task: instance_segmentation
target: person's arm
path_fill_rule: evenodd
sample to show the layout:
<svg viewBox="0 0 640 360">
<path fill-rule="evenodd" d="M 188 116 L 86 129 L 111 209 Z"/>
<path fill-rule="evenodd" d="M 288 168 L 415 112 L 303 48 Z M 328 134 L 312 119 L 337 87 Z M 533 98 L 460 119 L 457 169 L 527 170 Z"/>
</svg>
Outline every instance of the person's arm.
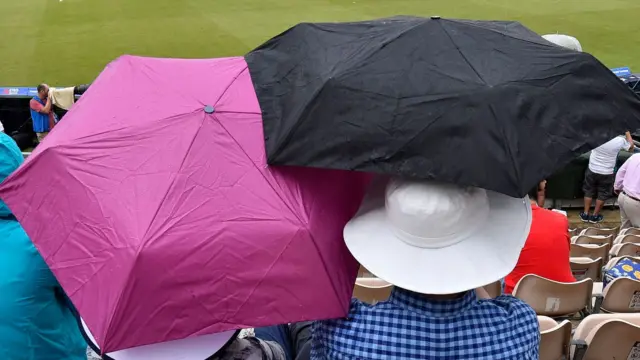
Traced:
<svg viewBox="0 0 640 360">
<path fill-rule="evenodd" d="M 633 139 L 629 131 L 627 131 L 626 133 L 625 131 L 625 136 L 626 140 L 629 144 L 629 148 L 627 149 L 626 150 L 632 153 L 635 146 Z"/>
<path fill-rule="evenodd" d="M 38 112 L 44 114 L 49 114 L 51 110 L 51 101 L 49 97 L 45 106 L 44 104 L 44 107 L 41 103 L 33 99 L 30 102 L 30 109 Z"/>
<path fill-rule="evenodd" d="M 617 194 L 618 193 L 623 190 L 623 186 L 624 178 L 626 173 L 627 167 L 630 161 L 630 157 L 620 168 L 617 173 L 615 179 L 614 186 L 614 190 Z M 632 156 L 636 156 L 638 155 L 634 155 Z"/>
<path fill-rule="evenodd" d="M 41 111 L 41 113 L 45 114 L 49 114 L 51 111 L 52 103 L 51 96 L 48 96 L 47 99 L 46 104 Z"/>
<path fill-rule="evenodd" d="M 539 183 L 539 184 L 537 196 L 537 203 L 539 207 L 544 208 L 546 195 L 546 184 L 547 182 L 548 181 L 544 180 Z"/>
</svg>

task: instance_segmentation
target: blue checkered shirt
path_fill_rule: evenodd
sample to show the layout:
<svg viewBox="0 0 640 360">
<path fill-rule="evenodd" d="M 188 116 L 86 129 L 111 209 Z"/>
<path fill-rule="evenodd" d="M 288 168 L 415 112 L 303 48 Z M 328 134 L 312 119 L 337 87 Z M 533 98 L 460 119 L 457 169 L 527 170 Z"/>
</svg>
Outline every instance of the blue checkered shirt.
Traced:
<svg viewBox="0 0 640 360">
<path fill-rule="evenodd" d="M 489 300 L 478 300 L 474 291 L 467 292 L 463 297 L 453 300 L 436 301 L 426 299 L 421 295 L 395 287 L 389 300 L 375 305 L 368 305 L 354 299 L 347 318 L 314 322 L 313 331 L 311 359 L 316 360 L 369 359 L 443 359 L 452 360 L 456 359 L 497 360 L 501 359 L 530 360 L 538 359 L 540 335 L 535 311 L 523 302 L 511 296 L 503 296 Z"/>
</svg>

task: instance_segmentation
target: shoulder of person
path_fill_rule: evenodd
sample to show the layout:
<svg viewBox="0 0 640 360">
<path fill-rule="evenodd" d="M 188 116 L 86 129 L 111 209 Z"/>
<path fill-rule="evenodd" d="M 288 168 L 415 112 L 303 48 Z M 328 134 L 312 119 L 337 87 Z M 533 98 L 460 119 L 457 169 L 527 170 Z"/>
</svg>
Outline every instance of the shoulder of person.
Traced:
<svg viewBox="0 0 640 360">
<path fill-rule="evenodd" d="M 31 109 L 38 110 L 38 109 L 43 107 L 43 105 L 39 102 L 34 99 L 31 99 L 29 103 Z"/>
<path fill-rule="evenodd" d="M 559 224 L 568 228 L 568 218 L 564 214 L 547 209 L 539 208 L 535 214 L 535 218 L 536 223 L 540 221 L 546 222 L 546 223 L 550 222 Z M 533 227 L 533 222 L 532 225 Z"/>
<path fill-rule="evenodd" d="M 535 321 L 537 327 L 537 316 L 535 312 L 528 304 L 521 300 L 511 295 L 501 295 L 496 298 L 492 299 L 480 300 L 484 303 L 488 303 L 496 306 L 506 310 L 508 314 L 525 322 L 528 321 Z"/>
</svg>

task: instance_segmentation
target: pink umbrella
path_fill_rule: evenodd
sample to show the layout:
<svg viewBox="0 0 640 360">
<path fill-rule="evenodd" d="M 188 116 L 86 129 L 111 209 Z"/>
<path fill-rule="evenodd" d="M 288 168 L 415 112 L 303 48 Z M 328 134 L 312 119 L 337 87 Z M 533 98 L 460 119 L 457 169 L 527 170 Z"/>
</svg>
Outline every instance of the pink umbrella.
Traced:
<svg viewBox="0 0 640 360">
<path fill-rule="evenodd" d="M 261 113 L 245 60 L 241 57 L 206 60 L 157 59 L 125 56 L 108 65 L 84 96 L 20 168 L 0 188 L 0 197 L 7 203 L 26 230 L 83 317 L 102 352 L 107 352 L 240 328 L 344 316 L 347 311 L 358 266 L 343 244 L 342 229 L 361 201 L 368 178 L 358 173 L 301 168 L 275 168 L 266 166 Z"/>
</svg>

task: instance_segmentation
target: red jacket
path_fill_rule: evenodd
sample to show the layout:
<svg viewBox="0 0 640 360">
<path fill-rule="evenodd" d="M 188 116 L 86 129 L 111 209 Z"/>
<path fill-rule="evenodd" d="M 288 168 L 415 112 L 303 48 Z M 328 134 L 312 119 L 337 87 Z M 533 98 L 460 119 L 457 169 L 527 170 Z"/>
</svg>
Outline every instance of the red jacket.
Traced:
<svg viewBox="0 0 640 360">
<path fill-rule="evenodd" d="M 533 274 L 559 282 L 572 282 L 576 281 L 570 269 L 570 239 L 568 231 L 568 219 L 564 215 L 532 205 L 532 220 L 531 229 L 515 268 L 505 279 L 505 294 L 511 294 L 515 286 L 522 277 L 528 274 Z"/>
</svg>

